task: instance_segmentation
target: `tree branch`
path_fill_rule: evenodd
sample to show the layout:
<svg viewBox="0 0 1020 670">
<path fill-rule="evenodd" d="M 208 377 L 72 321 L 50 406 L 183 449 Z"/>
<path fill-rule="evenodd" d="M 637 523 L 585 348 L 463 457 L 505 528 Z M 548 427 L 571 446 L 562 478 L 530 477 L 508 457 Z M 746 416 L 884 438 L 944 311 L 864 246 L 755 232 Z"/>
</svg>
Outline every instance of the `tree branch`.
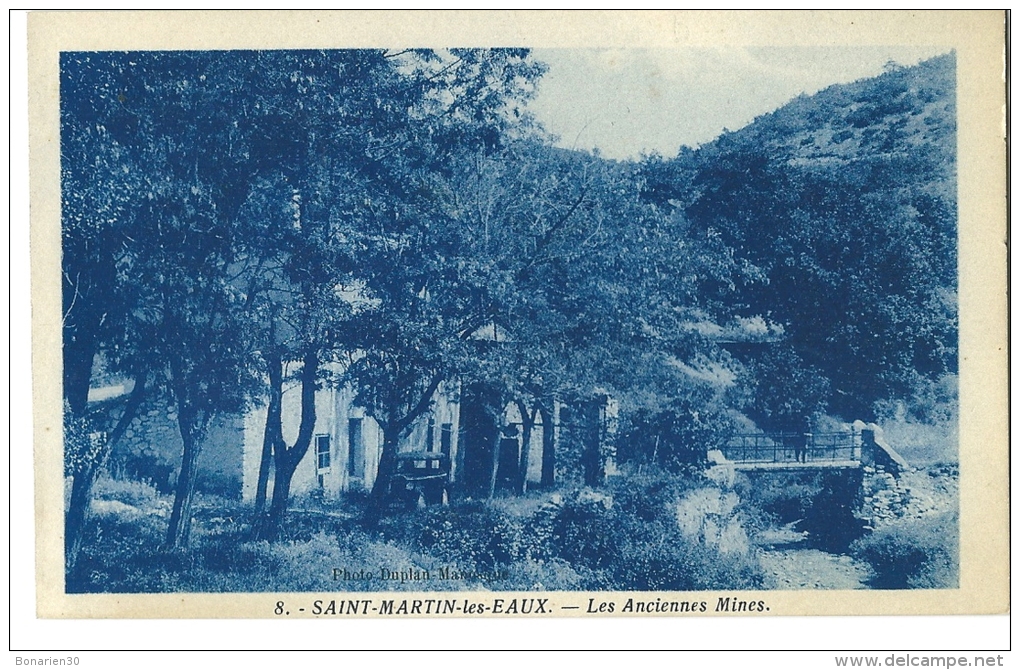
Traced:
<svg viewBox="0 0 1020 670">
<path fill-rule="evenodd" d="M 564 226 L 584 200 L 587 194 L 588 187 L 585 187 L 577 199 L 565 214 L 550 227 L 536 245 L 535 251 L 532 255 L 531 260 L 517 272 L 517 279 L 523 279 L 531 268 L 545 260 L 541 255 L 545 248 L 551 244 L 553 236 Z"/>
<path fill-rule="evenodd" d="M 433 396 L 441 382 L 441 375 L 435 372 L 426 390 L 412 410 L 407 413 L 402 419 L 394 422 L 394 426 L 401 431 L 408 427 L 411 423 L 424 413 L 431 401 Z"/>
</svg>

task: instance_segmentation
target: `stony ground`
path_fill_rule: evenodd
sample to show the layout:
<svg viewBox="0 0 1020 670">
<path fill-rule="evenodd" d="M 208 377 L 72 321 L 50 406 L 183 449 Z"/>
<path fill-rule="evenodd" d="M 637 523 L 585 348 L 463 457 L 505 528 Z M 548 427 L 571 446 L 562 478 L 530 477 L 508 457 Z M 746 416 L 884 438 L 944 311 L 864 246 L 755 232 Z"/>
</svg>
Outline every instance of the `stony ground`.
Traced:
<svg viewBox="0 0 1020 670">
<path fill-rule="evenodd" d="M 958 476 L 955 471 L 944 468 L 930 468 L 904 473 L 900 478 L 900 488 L 905 491 L 905 503 L 899 516 L 900 520 L 917 519 L 928 515 L 941 514 L 958 508 Z"/>
<path fill-rule="evenodd" d="M 805 534 L 795 532 L 791 526 L 771 530 L 755 538 L 760 547 L 759 560 L 767 576 L 765 587 L 775 589 L 866 589 L 873 573 L 869 565 L 850 556 L 829 553 L 801 546 L 807 538 Z M 931 515 L 938 515 L 955 509 L 958 503 L 958 475 L 952 467 L 941 466 L 905 472 L 873 493 L 878 513 L 873 520 L 876 526 L 902 524 Z"/>
<path fill-rule="evenodd" d="M 864 518 L 874 528 L 905 523 L 931 515 L 943 514 L 954 510 L 958 503 L 958 477 L 955 466 L 937 465 L 931 467 L 904 472 L 896 477 L 889 473 L 865 469 L 866 474 Z"/>
<path fill-rule="evenodd" d="M 762 551 L 758 557 L 766 575 L 765 588 L 783 590 L 816 589 L 850 590 L 867 588 L 867 582 L 871 575 L 871 570 L 869 566 L 848 556 L 832 554 L 814 549 L 771 549 Z"/>
</svg>

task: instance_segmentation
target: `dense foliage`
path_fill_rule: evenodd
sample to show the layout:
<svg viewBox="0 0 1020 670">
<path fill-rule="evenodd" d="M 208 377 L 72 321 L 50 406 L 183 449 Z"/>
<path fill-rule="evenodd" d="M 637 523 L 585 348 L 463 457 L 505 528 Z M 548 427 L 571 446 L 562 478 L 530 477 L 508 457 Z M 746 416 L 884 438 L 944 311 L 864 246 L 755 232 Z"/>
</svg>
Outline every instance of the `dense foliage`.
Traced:
<svg viewBox="0 0 1020 670">
<path fill-rule="evenodd" d="M 747 281 L 718 289 L 718 301 L 734 316 L 761 316 L 783 328 L 783 344 L 772 351 L 747 357 L 755 390 L 754 417 L 780 427 L 826 407 L 846 416 L 868 416 L 875 402 L 902 397 L 956 369 L 956 280 L 955 59 L 949 54 L 910 68 L 893 67 L 877 78 L 831 87 L 811 97 L 803 97 L 694 151 L 686 150 L 673 160 L 648 160 L 646 198 L 684 213 L 699 236 L 719 236 L 749 271 Z"/>
<path fill-rule="evenodd" d="M 75 478 L 68 517 L 69 573 L 85 531 L 92 484 L 146 393 L 172 404 L 184 447 L 166 524 L 139 517 L 137 527 L 115 529 L 124 544 L 105 557 L 88 556 L 76 579 L 134 545 L 145 544 L 145 560 L 244 563 L 237 552 L 261 555 L 283 527 L 293 473 L 308 452 L 316 423 L 315 391 L 348 383 L 384 435 L 376 488 L 365 507 L 377 518 L 401 437 L 422 416 L 439 386 L 450 381 L 476 395 L 494 417 L 513 403 L 527 426 L 561 403 L 571 407 L 557 461 L 542 478 L 602 487 L 609 451 L 627 473 L 665 470 L 679 481 L 741 425 L 788 429 L 825 410 L 849 419 L 894 415 L 905 402 L 923 420 L 947 403 L 957 356 L 954 56 L 950 55 L 803 98 L 697 149 L 631 163 L 557 148 L 525 110 L 545 67 L 522 49 L 62 53 L 61 59 L 61 143 L 66 474 Z M 754 571 L 682 536 L 662 491 L 627 477 L 610 496 L 575 495 L 542 510 L 511 514 L 478 502 L 421 514 L 382 531 L 400 539 L 400 550 L 477 570 L 516 569 L 516 583 L 571 584 L 586 588 L 677 589 L 754 586 Z M 202 558 L 179 556 L 189 545 L 193 511 L 198 458 L 213 416 L 244 411 L 261 402 L 268 406 L 252 534 L 238 549 L 204 541 Z M 89 386 L 99 378 L 132 380 L 134 389 L 107 441 L 88 431 Z M 607 410 L 618 409 L 614 449 L 589 451 L 584 413 Z M 283 438 L 281 393 L 288 380 L 301 386 L 300 428 L 290 444 Z M 367 537 L 347 527 L 343 536 L 307 540 L 346 557 Z M 897 551 L 878 539 L 861 550 L 879 564 Z M 793 503 L 760 494 L 756 503 L 770 514 Z M 490 481 L 471 483 L 494 497 L 496 467 Z M 524 441 L 520 472 L 527 473 L 529 448 Z"/>
<path fill-rule="evenodd" d="M 345 591 L 410 590 L 697 590 L 759 588 L 762 574 L 751 554 L 729 555 L 681 534 L 675 522 L 675 505 L 686 486 L 674 480 L 649 478 L 619 483 L 608 494 L 585 490 L 568 492 L 560 502 L 496 506 L 479 502 L 459 503 L 385 521 L 376 533 L 368 533 L 350 517 L 309 513 L 287 519 L 287 542 L 252 541 L 230 517 L 248 514 L 225 501 L 206 498 L 197 510 L 197 539 L 189 555 L 166 555 L 156 550 L 161 522 L 171 503 L 146 485 L 100 480 L 99 489 L 104 502 L 94 531 L 105 536 L 102 542 L 93 537 L 83 550 L 82 569 L 69 585 L 71 592 L 250 591 L 337 591 L 332 571 L 339 566 L 367 566 L 372 577 L 342 582 Z M 380 578 L 381 569 L 432 571 L 429 581 L 388 581 Z M 463 574 L 463 578 L 443 581 L 441 569 Z"/>
</svg>

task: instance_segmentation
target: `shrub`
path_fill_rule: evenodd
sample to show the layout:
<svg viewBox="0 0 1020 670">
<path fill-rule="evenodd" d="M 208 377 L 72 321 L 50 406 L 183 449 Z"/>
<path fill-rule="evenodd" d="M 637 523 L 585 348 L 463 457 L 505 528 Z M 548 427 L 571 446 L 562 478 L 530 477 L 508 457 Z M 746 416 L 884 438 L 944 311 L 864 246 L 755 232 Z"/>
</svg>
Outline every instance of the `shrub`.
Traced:
<svg viewBox="0 0 1020 670">
<path fill-rule="evenodd" d="M 87 419 L 76 416 L 71 410 L 69 405 L 65 400 L 63 412 L 64 456 L 64 477 L 74 477 L 95 463 L 102 446 L 102 440 L 92 438 L 92 427 Z"/>
<path fill-rule="evenodd" d="M 456 504 L 446 508 L 429 508 L 409 518 L 400 519 L 400 524 L 407 526 L 405 539 L 416 550 L 436 560 L 444 560 L 475 570 L 488 571 L 517 562 L 544 558 L 540 545 L 525 529 L 525 520 L 499 511 L 481 503 L 472 502 Z"/>
<path fill-rule="evenodd" d="M 614 574 L 616 588 L 630 590 L 678 590 L 747 589 L 761 587 L 762 581 L 759 568 L 752 557 L 724 554 L 684 537 L 673 525 L 659 524 L 646 528 L 646 532 L 624 537 L 621 560 Z"/>
<path fill-rule="evenodd" d="M 147 482 L 137 481 L 129 479 L 115 479 L 108 477 L 100 477 L 97 481 L 94 488 L 94 497 L 98 499 L 113 500 L 139 508 L 151 509 L 156 507 L 160 499 L 160 495 L 154 486 Z"/>
<path fill-rule="evenodd" d="M 194 591 L 203 592 L 320 591 L 491 589 L 498 590 L 675 590 L 753 588 L 761 583 L 751 557 L 723 553 L 681 533 L 675 515 L 676 501 L 697 481 L 661 476 L 614 480 L 608 490 L 581 489 L 544 503 L 540 496 L 525 506 L 466 501 L 387 518 L 371 530 L 361 527 L 355 517 L 312 510 L 288 514 L 284 541 L 250 541 L 250 513 L 225 500 L 202 495 L 195 508 L 191 551 L 164 555 L 160 549 L 167 522 L 159 515 L 142 512 L 164 502 L 149 484 L 105 479 L 100 487 L 105 497 L 139 507 L 130 514 L 118 512 L 103 516 L 83 548 L 82 571 L 68 587 L 73 591 L 148 592 Z M 383 567 L 394 570 L 447 568 L 462 573 L 499 573 L 500 577 L 482 582 L 434 579 L 427 581 L 333 580 L 333 568 L 364 569 L 377 575 Z"/>
<path fill-rule="evenodd" d="M 621 518 L 618 511 L 612 509 L 612 497 L 592 495 L 589 491 L 582 491 L 550 514 L 539 517 L 539 524 L 544 528 L 549 539 L 551 552 L 573 564 L 592 570 L 610 569 L 621 560 L 620 547 Z"/>
<path fill-rule="evenodd" d="M 682 490 L 691 486 L 690 482 L 668 482 L 653 480 L 620 482 L 613 487 L 620 493 L 620 501 L 587 491 L 581 491 L 548 515 L 548 520 L 536 520 L 534 527 L 550 526 L 550 548 L 561 559 L 569 562 L 583 577 L 587 589 L 650 590 L 691 590 L 753 588 L 761 584 L 759 568 L 750 556 L 727 555 L 683 535 L 675 519 L 675 504 Z"/>
<path fill-rule="evenodd" d="M 614 481 L 608 492 L 580 489 L 543 505 L 536 511 L 518 515 L 481 502 L 462 502 L 446 508 L 431 508 L 386 523 L 383 532 L 394 545 L 406 548 L 437 565 L 455 565 L 468 570 L 506 572 L 507 580 L 484 585 L 491 589 L 682 590 L 724 588 L 751 588 L 761 584 L 757 565 L 750 556 L 722 555 L 718 550 L 683 536 L 675 519 L 675 505 L 681 494 L 699 481 L 658 475 Z"/>
<path fill-rule="evenodd" d="M 83 543 L 81 552 L 73 573 L 67 576 L 66 589 L 68 593 L 91 592 L 119 592 L 123 593 L 161 591 L 166 585 L 167 566 L 158 560 L 158 548 L 164 537 L 166 530 L 166 522 L 157 516 L 134 513 L 129 515 L 116 514 L 96 515 Z"/>
<path fill-rule="evenodd" d="M 661 472 L 652 472 L 641 475 L 633 475 L 613 480 L 609 486 L 615 504 L 621 510 L 642 520 L 651 521 L 660 518 L 665 514 L 672 515 L 675 504 L 688 490 L 711 485 L 701 468 L 696 467 L 684 470 L 681 477 Z"/>
<path fill-rule="evenodd" d="M 958 514 L 954 512 L 923 519 L 910 520 L 878 529 L 869 535 L 859 539 L 851 545 L 851 552 L 871 565 L 875 573 L 872 586 L 882 589 L 927 588 L 953 588 L 958 586 L 959 577 Z"/>
<path fill-rule="evenodd" d="M 592 580 L 591 575 L 583 569 L 579 570 L 563 559 L 554 559 L 545 560 L 530 560 L 520 561 L 508 567 L 507 582 L 513 590 L 583 590 Z"/>
<path fill-rule="evenodd" d="M 804 418 L 824 411 L 831 389 L 831 383 L 822 370 L 811 365 L 800 356 L 791 344 L 776 344 L 761 351 L 747 367 L 747 383 L 752 391 L 753 399 L 746 412 L 758 425 L 767 430 L 792 430 L 801 426 Z"/>
<path fill-rule="evenodd" d="M 708 450 L 720 448 L 734 431 L 728 415 L 705 406 L 705 400 L 698 402 L 678 403 L 662 411 L 639 410 L 625 415 L 621 422 L 621 432 L 617 444 L 617 458 L 622 463 L 633 463 L 660 467 L 672 472 L 679 473 L 689 468 L 690 464 L 702 462 Z"/>
</svg>

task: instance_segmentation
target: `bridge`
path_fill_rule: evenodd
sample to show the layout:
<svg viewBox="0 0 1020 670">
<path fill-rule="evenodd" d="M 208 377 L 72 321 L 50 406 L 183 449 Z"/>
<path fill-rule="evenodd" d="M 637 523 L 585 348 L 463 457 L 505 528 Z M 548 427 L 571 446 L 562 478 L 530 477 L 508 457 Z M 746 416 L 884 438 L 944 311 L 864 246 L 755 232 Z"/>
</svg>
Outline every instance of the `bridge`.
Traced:
<svg viewBox="0 0 1020 670">
<path fill-rule="evenodd" d="M 757 433 L 739 434 L 732 436 L 721 450 L 724 461 L 741 471 L 762 470 L 797 470 L 857 468 L 861 466 L 861 436 L 852 430 L 845 432 L 819 433 Z"/>
<path fill-rule="evenodd" d="M 876 425 L 856 421 L 849 431 L 814 433 L 749 433 L 733 435 L 720 450 L 710 455 L 719 464 L 725 464 L 739 471 L 755 471 L 774 470 L 787 471 L 810 470 L 835 470 L 856 469 L 866 465 L 879 465 L 898 472 L 909 467 L 904 459 L 883 439 L 881 429 Z"/>
<path fill-rule="evenodd" d="M 775 475 L 789 476 L 794 479 L 813 479 L 822 483 L 822 489 L 811 505 L 826 511 L 823 521 L 831 528 L 862 522 L 870 528 L 895 517 L 895 509 L 901 509 L 909 499 L 909 489 L 900 487 L 899 475 L 911 467 L 885 439 L 881 427 L 856 420 L 846 431 L 810 433 L 748 433 L 734 435 L 719 448 L 708 451 L 709 473 L 713 480 L 727 483 L 732 487 L 739 472 L 753 482 L 769 479 Z"/>
</svg>

